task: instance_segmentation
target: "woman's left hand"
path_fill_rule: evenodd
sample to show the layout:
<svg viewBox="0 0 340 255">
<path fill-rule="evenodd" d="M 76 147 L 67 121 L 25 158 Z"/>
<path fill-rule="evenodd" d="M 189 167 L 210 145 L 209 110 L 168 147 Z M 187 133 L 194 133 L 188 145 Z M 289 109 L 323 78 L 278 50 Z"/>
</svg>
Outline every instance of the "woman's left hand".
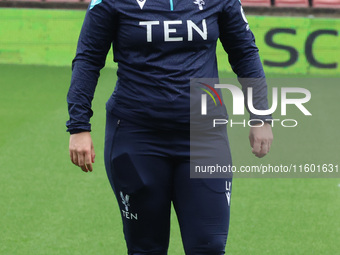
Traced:
<svg viewBox="0 0 340 255">
<path fill-rule="evenodd" d="M 252 147 L 252 153 L 257 157 L 261 158 L 265 156 L 269 151 L 273 140 L 273 135 L 271 125 L 268 123 L 264 123 L 264 125 L 262 126 L 255 126 L 250 128 L 249 138 L 251 147 Z"/>
</svg>

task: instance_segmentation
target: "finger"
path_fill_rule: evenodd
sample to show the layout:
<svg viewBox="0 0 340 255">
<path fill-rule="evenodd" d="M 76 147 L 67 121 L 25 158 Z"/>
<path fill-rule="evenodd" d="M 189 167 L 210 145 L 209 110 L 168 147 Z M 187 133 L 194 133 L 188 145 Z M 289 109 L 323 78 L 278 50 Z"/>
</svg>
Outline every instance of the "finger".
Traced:
<svg viewBox="0 0 340 255">
<path fill-rule="evenodd" d="M 91 152 L 91 162 L 94 163 L 95 163 L 95 155 L 96 157 L 95 152 L 93 147 L 92 145 Z"/>
<path fill-rule="evenodd" d="M 73 151 L 72 154 L 72 160 L 73 164 L 77 165 L 78 167 L 78 158 L 77 153 Z"/>
<path fill-rule="evenodd" d="M 85 154 L 85 167 L 88 171 L 92 172 L 93 169 L 92 164 L 92 160 L 91 162 L 92 157 L 91 152 L 89 152 Z"/>
<path fill-rule="evenodd" d="M 257 156 L 258 156 L 261 150 L 261 144 L 260 142 L 255 140 L 253 145 L 252 152 L 254 154 Z"/>
<path fill-rule="evenodd" d="M 86 165 L 84 163 L 84 165 L 80 167 L 82 171 L 87 173 L 89 171 Z"/>
<path fill-rule="evenodd" d="M 81 170 L 84 172 L 88 172 L 87 166 L 85 166 L 85 164 L 82 166 L 80 166 Z"/>
<path fill-rule="evenodd" d="M 86 163 L 84 163 L 84 166 L 87 171 L 91 171 L 89 170 L 89 166 Z M 92 171 L 92 170 L 91 170 Z"/>
<path fill-rule="evenodd" d="M 261 150 L 259 154 L 260 158 L 261 157 L 265 156 L 268 152 L 268 143 L 267 142 L 263 142 L 262 145 Z"/>
<path fill-rule="evenodd" d="M 78 153 L 78 167 L 79 165 L 84 172 L 88 172 L 87 168 L 85 166 L 85 154 L 83 153 Z"/>
<path fill-rule="evenodd" d="M 88 169 L 84 166 L 86 165 L 80 167 L 82 171 L 87 173 L 88 171 Z"/>
<path fill-rule="evenodd" d="M 73 157 L 73 152 L 70 150 L 69 149 L 69 154 L 71 162 L 73 163 L 74 162 Z"/>
</svg>

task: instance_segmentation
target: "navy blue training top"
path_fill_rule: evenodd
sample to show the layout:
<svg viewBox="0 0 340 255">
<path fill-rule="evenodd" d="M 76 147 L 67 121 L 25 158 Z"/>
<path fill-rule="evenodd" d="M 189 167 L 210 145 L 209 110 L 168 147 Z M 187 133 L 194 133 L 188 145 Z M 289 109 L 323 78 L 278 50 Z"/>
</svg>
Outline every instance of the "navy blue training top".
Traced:
<svg viewBox="0 0 340 255">
<path fill-rule="evenodd" d="M 107 54 L 112 44 L 114 55 L 114 61 L 118 63 L 117 74 L 118 78 L 114 92 L 107 102 L 107 110 L 121 118 L 143 125 L 150 125 L 157 128 L 172 129 L 180 129 L 188 126 L 189 118 L 189 104 L 190 78 L 214 78 L 218 77 L 216 54 L 216 43 L 219 38 L 227 54 L 233 71 L 241 78 L 255 77 L 265 77 L 253 36 L 239 0 L 93 0 L 87 11 L 78 42 L 77 52 L 72 65 L 72 79 L 67 99 L 70 118 L 67 122 L 68 132 L 73 133 L 91 130 L 90 119 L 92 115 L 91 105 L 98 79 L 100 69 L 104 67 Z M 268 109 L 267 96 L 267 86 L 265 82 L 261 82 L 253 86 L 253 104 L 256 109 Z M 250 114 L 251 119 L 265 119 L 270 116 L 258 116 Z M 248 85 L 243 85 L 244 92 Z"/>
</svg>

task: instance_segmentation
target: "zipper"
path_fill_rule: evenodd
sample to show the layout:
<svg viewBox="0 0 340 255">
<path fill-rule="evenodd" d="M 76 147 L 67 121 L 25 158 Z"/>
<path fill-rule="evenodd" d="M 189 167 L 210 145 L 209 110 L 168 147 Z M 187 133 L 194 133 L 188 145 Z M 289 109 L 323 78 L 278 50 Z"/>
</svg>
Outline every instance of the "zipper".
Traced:
<svg viewBox="0 0 340 255">
<path fill-rule="evenodd" d="M 170 4 L 170 9 L 172 12 L 174 8 L 173 7 L 173 0 L 169 0 Z"/>
</svg>

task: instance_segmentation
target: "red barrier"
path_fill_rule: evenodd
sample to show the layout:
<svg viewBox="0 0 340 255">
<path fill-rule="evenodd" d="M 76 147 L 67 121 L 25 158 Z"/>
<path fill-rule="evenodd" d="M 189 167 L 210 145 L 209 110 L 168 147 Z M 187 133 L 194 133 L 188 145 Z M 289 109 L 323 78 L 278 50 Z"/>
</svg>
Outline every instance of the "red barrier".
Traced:
<svg viewBox="0 0 340 255">
<path fill-rule="evenodd" d="M 271 0 L 242 0 L 242 5 L 245 6 L 259 6 L 270 7 L 271 5 Z"/>
<path fill-rule="evenodd" d="M 307 0 L 275 0 L 275 4 L 274 5 L 278 7 L 309 7 L 309 1 Z"/>
<path fill-rule="evenodd" d="M 313 7 L 320 8 L 340 8 L 340 0 L 314 0 L 313 3 Z"/>
</svg>

